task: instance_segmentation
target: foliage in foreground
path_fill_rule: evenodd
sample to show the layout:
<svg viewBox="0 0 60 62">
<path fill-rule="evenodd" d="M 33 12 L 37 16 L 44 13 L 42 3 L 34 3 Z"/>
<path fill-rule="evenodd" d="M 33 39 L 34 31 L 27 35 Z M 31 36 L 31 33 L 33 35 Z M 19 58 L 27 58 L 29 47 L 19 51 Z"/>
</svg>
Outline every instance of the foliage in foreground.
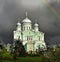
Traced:
<svg viewBox="0 0 60 62">
<path fill-rule="evenodd" d="M 46 51 L 46 53 L 42 53 L 42 52 L 36 54 L 27 54 L 27 53 L 25 53 L 24 49 L 22 50 L 22 49 L 20 49 L 20 46 L 23 47 L 22 44 L 20 43 L 20 46 L 16 45 L 16 47 L 15 47 L 15 52 L 13 53 L 7 52 L 6 49 L 3 47 L 3 48 L 1 48 L 3 50 L 0 52 L 0 62 L 60 62 L 60 47 L 56 47 L 56 48 L 48 48 L 48 50 Z M 19 51 L 18 53 L 17 50 Z M 20 53 L 19 53 L 20 52 Z M 22 54 L 21 53 L 22 53 Z M 23 53 L 24 53 L 24 54 Z"/>
</svg>

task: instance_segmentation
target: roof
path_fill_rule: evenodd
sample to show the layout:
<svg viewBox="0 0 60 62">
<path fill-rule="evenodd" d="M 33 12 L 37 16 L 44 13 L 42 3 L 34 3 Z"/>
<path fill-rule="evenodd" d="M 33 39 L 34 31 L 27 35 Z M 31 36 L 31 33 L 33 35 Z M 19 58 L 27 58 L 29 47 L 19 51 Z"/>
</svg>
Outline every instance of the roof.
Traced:
<svg viewBox="0 0 60 62">
<path fill-rule="evenodd" d="M 26 17 L 22 22 L 25 23 L 31 23 L 31 20 Z"/>
<path fill-rule="evenodd" d="M 22 24 L 18 22 L 17 25 L 21 25 Z"/>
<path fill-rule="evenodd" d="M 31 21 L 28 17 L 28 13 L 26 11 L 26 18 L 21 22 L 26 23 L 31 23 Z"/>
<path fill-rule="evenodd" d="M 34 25 L 35 26 L 39 26 L 36 22 Z"/>
</svg>

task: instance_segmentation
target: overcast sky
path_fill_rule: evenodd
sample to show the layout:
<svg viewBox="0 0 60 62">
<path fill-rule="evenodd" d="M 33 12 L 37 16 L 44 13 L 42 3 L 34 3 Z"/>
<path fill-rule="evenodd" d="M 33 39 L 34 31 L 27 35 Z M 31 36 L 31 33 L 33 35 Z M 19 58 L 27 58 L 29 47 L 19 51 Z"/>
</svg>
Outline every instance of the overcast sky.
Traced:
<svg viewBox="0 0 60 62">
<path fill-rule="evenodd" d="M 15 30 L 17 21 L 17 18 L 20 17 L 21 21 L 25 18 L 25 12 L 27 11 L 28 12 L 28 16 L 31 20 L 33 23 L 34 23 L 37 18 L 37 22 L 39 23 L 40 30 L 45 33 L 45 37 L 47 44 L 59 44 L 60 42 L 60 0 L 48 0 L 48 3 L 47 0 L 0 0 L 0 39 L 4 41 L 5 43 L 10 42 L 12 42 L 13 37 L 12 39 L 13 35 L 13 30 Z"/>
</svg>

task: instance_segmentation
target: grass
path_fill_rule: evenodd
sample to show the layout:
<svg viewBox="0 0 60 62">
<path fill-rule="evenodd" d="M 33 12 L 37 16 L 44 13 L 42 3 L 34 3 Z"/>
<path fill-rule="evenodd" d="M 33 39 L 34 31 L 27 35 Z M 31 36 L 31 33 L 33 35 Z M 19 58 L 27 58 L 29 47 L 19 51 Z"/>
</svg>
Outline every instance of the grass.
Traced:
<svg viewBox="0 0 60 62">
<path fill-rule="evenodd" d="M 42 58 L 40 57 L 28 57 L 24 58 L 26 57 L 20 57 L 22 58 L 18 58 L 20 59 L 19 62 L 42 62 Z"/>
<path fill-rule="evenodd" d="M 15 62 L 42 62 L 43 58 L 42 60 L 42 57 L 18 57 L 16 61 L 15 59 Z M 14 60 L 0 60 L 0 62 L 14 62 Z"/>
</svg>

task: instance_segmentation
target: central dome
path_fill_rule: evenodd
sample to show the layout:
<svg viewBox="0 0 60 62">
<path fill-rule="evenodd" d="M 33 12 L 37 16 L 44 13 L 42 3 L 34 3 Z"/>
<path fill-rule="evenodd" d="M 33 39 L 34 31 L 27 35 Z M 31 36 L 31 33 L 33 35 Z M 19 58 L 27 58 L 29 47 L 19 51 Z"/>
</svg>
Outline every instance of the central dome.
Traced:
<svg viewBox="0 0 60 62">
<path fill-rule="evenodd" d="M 31 20 L 27 18 L 26 18 L 21 22 L 26 23 L 31 23 Z"/>
<path fill-rule="evenodd" d="M 27 13 L 26 11 L 26 18 L 21 22 L 26 23 L 31 23 L 31 20 L 28 18 Z"/>
</svg>

